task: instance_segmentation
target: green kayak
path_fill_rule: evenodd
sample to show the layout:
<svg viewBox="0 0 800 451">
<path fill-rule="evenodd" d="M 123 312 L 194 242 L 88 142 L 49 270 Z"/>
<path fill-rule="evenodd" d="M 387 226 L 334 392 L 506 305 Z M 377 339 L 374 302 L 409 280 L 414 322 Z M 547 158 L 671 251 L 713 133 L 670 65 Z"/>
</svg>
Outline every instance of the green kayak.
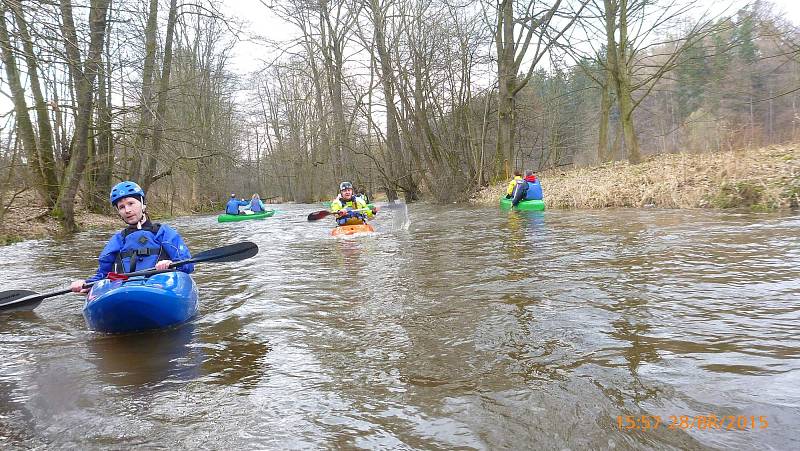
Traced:
<svg viewBox="0 0 800 451">
<path fill-rule="evenodd" d="M 543 200 L 524 200 L 519 202 L 515 209 L 522 211 L 541 211 L 545 210 L 545 204 Z M 512 200 L 502 197 L 500 200 L 500 207 L 503 209 L 512 209 Z"/>
<path fill-rule="evenodd" d="M 268 210 L 259 213 L 247 214 L 232 215 L 226 214 L 222 214 L 218 216 L 218 222 L 234 222 L 247 220 L 264 219 L 272 216 L 275 214 L 275 210 Z"/>
</svg>

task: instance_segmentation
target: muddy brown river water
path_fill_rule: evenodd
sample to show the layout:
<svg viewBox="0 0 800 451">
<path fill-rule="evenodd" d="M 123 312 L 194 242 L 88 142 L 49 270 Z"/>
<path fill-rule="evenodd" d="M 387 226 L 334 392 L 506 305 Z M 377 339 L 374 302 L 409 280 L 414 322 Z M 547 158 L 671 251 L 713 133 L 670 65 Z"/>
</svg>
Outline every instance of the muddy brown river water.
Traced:
<svg viewBox="0 0 800 451">
<path fill-rule="evenodd" d="M 87 330 L 81 313 L 82 298 L 70 295 L 47 299 L 33 312 L 0 315 L 0 448 L 297 449 L 800 449 L 800 215 L 707 211 L 625 210 L 511 213 L 485 207 L 416 205 L 409 206 L 407 223 L 397 210 L 384 209 L 373 223 L 378 233 L 342 239 L 329 237 L 332 221 L 307 222 L 306 215 L 320 205 L 281 205 L 279 214 L 266 220 L 219 224 L 214 216 L 182 218 L 167 222 L 179 229 L 194 252 L 244 240 L 256 241 L 261 252 L 250 260 L 226 264 L 198 264 L 195 276 L 200 292 L 200 312 L 194 320 L 178 329 L 124 337 L 104 336 Z M 64 240 L 28 241 L 0 248 L 1 289 L 56 290 L 95 271 L 95 259 L 109 235 L 92 231 Z"/>
</svg>

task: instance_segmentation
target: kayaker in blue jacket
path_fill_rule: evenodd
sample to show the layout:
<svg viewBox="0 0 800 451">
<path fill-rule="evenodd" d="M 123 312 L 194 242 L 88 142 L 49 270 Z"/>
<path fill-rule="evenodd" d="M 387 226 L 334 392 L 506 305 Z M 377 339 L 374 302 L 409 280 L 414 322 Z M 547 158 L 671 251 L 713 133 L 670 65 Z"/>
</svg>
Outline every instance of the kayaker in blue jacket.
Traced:
<svg viewBox="0 0 800 451">
<path fill-rule="evenodd" d="M 110 201 L 128 227 L 113 236 L 100 253 L 99 264 L 96 274 L 88 279 L 74 281 L 71 285 L 72 291 L 85 293 L 89 290 L 83 288 L 84 284 L 105 278 L 109 272 L 125 273 L 154 268 L 160 270 L 167 269 L 172 262 L 191 258 L 191 255 L 181 235 L 175 230 L 167 225 L 151 222 L 146 213 L 145 194 L 139 185 L 130 181 L 124 181 L 114 186 L 110 194 Z M 185 264 L 175 269 L 188 273 L 193 272 L 194 264 Z"/>
<path fill-rule="evenodd" d="M 255 213 L 263 212 L 266 210 L 264 205 L 257 193 L 253 194 L 253 195 L 249 205 L 250 210 Z"/>
<path fill-rule="evenodd" d="M 231 215 L 236 215 L 240 214 L 239 206 L 246 206 L 250 204 L 250 203 L 244 200 L 240 200 L 236 199 L 235 193 L 231 193 L 231 197 L 226 205 L 225 213 Z"/>
<path fill-rule="evenodd" d="M 543 200 L 543 194 L 541 184 L 532 170 L 528 170 L 524 179 L 527 183 L 527 189 L 525 192 L 525 200 Z"/>
</svg>

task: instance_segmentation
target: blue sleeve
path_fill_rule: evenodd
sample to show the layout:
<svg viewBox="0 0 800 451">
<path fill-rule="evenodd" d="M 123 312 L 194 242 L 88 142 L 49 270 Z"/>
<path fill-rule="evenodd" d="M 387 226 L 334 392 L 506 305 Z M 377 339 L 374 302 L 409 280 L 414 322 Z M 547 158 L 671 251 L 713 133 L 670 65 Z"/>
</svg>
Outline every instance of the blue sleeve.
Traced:
<svg viewBox="0 0 800 451">
<path fill-rule="evenodd" d="M 266 211 L 266 209 L 264 203 L 260 200 L 259 199 L 259 204 L 262 210 Z"/>
<path fill-rule="evenodd" d="M 191 254 L 182 237 L 177 231 L 166 225 L 161 224 L 156 239 L 173 262 L 184 260 L 191 258 Z M 194 269 L 194 264 L 185 264 L 177 267 L 178 270 L 187 273 L 192 273 Z"/>
<path fill-rule="evenodd" d="M 107 274 L 112 270 L 118 253 L 121 248 L 122 242 L 121 232 L 117 232 L 109 241 L 101 252 L 99 258 L 98 257 L 99 265 L 96 274 L 86 280 L 86 283 L 89 283 L 106 278 Z"/>
</svg>

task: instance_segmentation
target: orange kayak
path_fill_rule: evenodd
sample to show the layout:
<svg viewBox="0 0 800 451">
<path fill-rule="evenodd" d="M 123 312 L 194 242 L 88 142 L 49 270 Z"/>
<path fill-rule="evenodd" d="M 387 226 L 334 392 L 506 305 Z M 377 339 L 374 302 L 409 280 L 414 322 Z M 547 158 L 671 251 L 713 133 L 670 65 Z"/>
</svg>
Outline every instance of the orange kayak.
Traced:
<svg viewBox="0 0 800 451">
<path fill-rule="evenodd" d="M 370 233 L 375 231 L 372 226 L 368 224 L 357 224 L 353 225 L 338 226 L 331 231 L 331 235 L 334 236 L 351 235 L 357 233 Z"/>
</svg>

